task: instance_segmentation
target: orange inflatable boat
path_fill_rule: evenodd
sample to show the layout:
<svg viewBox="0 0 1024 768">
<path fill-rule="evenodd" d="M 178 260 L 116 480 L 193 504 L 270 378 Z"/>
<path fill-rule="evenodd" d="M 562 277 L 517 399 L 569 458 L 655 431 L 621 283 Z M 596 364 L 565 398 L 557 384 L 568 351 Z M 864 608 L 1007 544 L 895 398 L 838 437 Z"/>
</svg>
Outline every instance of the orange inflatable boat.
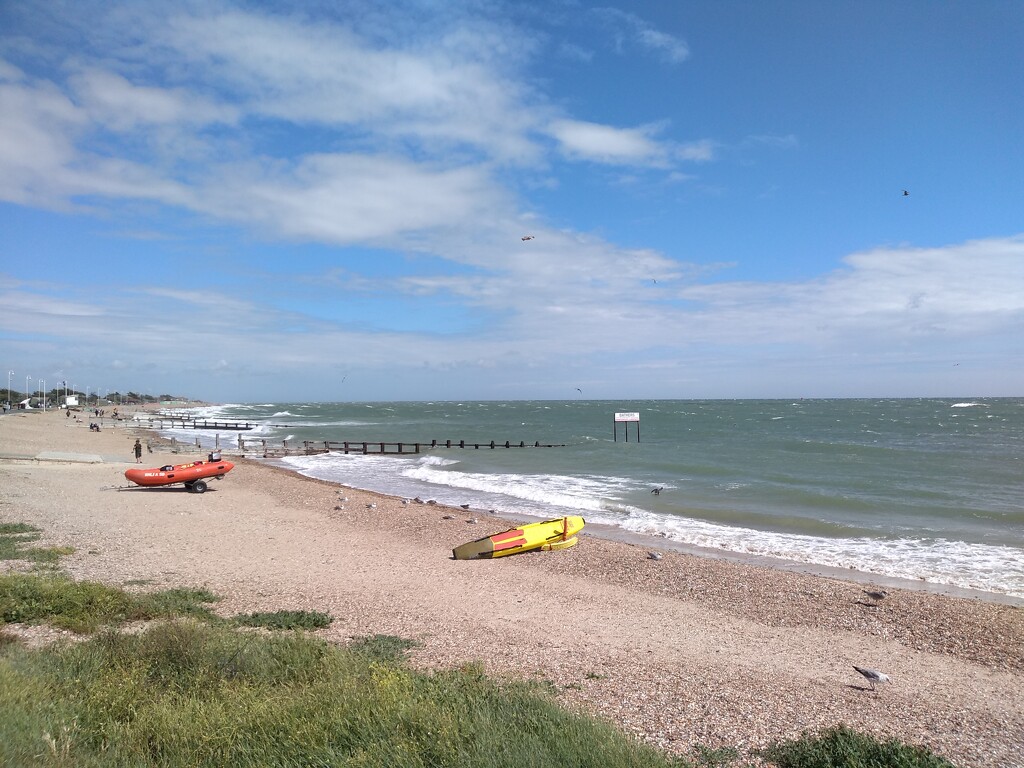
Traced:
<svg viewBox="0 0 1024 768">
<path fill-rule="evenodd" d="M 219 452 L 209 454 L 207 461 L 200 461 L 179 465 L 169 465 L 158 468 L 146 469 L 127 469 L 124 476 L 130 481 L 140 486 L 163 486 L 181 483 L 191 492 L 202 493 L 208 489 L 207 480 L 213 478 L 220 479 L 235 466 L 232 462 L 221 460 Z"/>
</svg>

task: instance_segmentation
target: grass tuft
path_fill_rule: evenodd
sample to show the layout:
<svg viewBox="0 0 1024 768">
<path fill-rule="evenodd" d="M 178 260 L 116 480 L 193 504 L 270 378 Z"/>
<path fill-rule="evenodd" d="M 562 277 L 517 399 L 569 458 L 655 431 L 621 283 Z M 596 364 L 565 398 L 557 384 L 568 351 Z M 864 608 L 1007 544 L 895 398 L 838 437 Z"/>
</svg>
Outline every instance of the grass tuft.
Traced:
<svg viewBox="0 0 1024 768">
<path fill-rule="evenodd" d="M 956 768 L 952 763 L 923 747 L 906 745 L 894 739 L 881 741 L 869 735 L 856 732 L 843 725 L 815 734 L 805 734 L 799 739 L 782 743 L 764 750 L 762 754 L 780 768 Z"/>
<path fill-rule="evenodd" d="M 359 655 L 381 664 L 399 664 L 405 661 L 407 651 L 419 645 L 416 641 L 395 636 L 377 634 L 379 635 L 356 637 L 348 647 L 351 652 Z"/>
<path fill-rule="evenodd" d="M 26 545 L 40 538 L 40 529 L 25 523 L 2 523 L 0 527 L 0 560 L 25 560 L 39 564 L 54 564 L 58 562 L 60 557 L 71 554 L 76 550 L 70 547 L 53 547 L 49 548 L 27 547 Z"/>
<path fill-rule="evenodd" d="M 94 632 L 101 626 L 127 622 L 185 615 L 216 620 L 213 614 L 200 603 L 217 599 L 205 590 L 176 590 L 133 596 L 121 590 L 95 582 L 75 582 L 62 575 L 7 574 L 0 577 L 0 623 L 37 623 L 44 622 L 78 633 Z"/>
<path fill-rule="evenodd" d="M 0 523 L 0 536 L 6 536 L 14 534 L 37 533 L 41 530 L 27 523 Z"/>
<path fill-rule="evenodd" d="M 324 628 L 330 625 L 333 620 L 328 614 L 317 612 L 281 610 L 274 612 L 256 612 L 236 615 L 232 620 L 236 625 L 282 630 L 304 629 L 308 630 Z"/>
</svg>

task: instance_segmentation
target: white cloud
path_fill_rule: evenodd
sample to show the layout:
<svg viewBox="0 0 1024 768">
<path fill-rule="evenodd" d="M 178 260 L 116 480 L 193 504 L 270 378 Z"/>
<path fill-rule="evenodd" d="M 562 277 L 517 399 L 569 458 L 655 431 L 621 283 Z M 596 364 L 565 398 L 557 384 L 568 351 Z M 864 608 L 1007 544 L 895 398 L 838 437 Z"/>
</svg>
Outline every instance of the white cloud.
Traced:
<svg viewBox="0 0 1024 768">
<path fill-rule="evenodd" d="M 1003 377 L 1018 369 L 992 342 L 1018 334 L 1024 320 L 1024 237 L 978 241 L 936 249 L 888 248 L 850 255 L 842 269 L 801 283 L 701 282 L 655 251 L 622 252 L 597 241 L 553 235 L 556 239 L 547 252 L 530 251 L 469 276 L 414 277 L 362 286 L 367 291 L 391 289 L 409 295 L 436 295 L 457 303 L 484 322 L 458 333 L 389 332 L 365 314 L 331 320 L 308 311 L 287 310 L 213 289 L 181 290 L 142 285 L 100 297 L 74 286 L 7 284 L 0 308 L 0 325 L 10 334 L 33 334 L 37 356 L 49 349 L 102 350 L 107 357 L 130 361 L 134 371 L 150 365 L 157 388 L 167 389 L 185 371 L 210 370 L 209 361 L 225 361 L 233 376 L 287 376 L 299 364 L 318 377 L 353 364 L 382 376 L 401 378 L 414 369 L 459 370 L 461 380 L 520 375 L 526 365 L 552 370 L 603 371 L 618 354 L 625 355 L 619 374 L 627 377 L 634 364 L 644 371 L 645 386 L 665 388 L 686 370 L 685 361 L 699 359 L 702 371 L 757 372 L 757 381 L 781 382 L 817 369 L 834 388 L 869 367 L 909 358 L 947 360 L 973 351 L 982 367 L 989 356 L 997 354 Z M 678 271 L 655 284 L 644 274 L 674 265 Z M 174 318 L 174 334 L 165 334 L 167 317 Z M 324 291 L 337 290 L 337 283 L 322 280 Z M 163 343 L 155 351 L 151 339 L 159 332 Z M 307 292 L 317 288 L 303 278 Z M 375 396 L 371 389 L 353 396 Z"/>
<path fill-rule="evenodd" d="M 295 166 L 280 163 L 254 164 L 224 170 L 207 184 L 200 208 L 221 218 L 253 223 L 274 235 L 339 244 L 389 240 L 398 236 L 445 228 L 467 226 L 500 196 L 481 167 L 433 167 L 394 157 L 337 154 L 307 156 Z"/>
<path fill-rule="evenodd" d="M 193 125 L 201 126 L 212 123 L 235 123 L 239 117 L 237 109 L 210 101 L 182 88 L 163 88 L 133 84 L 119 74 L 94 68 L 90 68 L 71 77 L 70 84 L 87 113 L 98 124 L 113 131 L 128 131 L 148 124 Z"/>
<path fill-rule="evenodd" d="M 689 46 L 682 40 L 656 28 L 651 24 L 638 16 L 615 8 L 604 7 L 592 9 L 593 13 L 603 20 L 612 33 L 620 50 L 630 43 L 652 52 L 666 61 L 673 64 L 680 63 L 690 56 Z"/>
<path fill-rule="evenodd" d="M 496 30 L 475 26 L 470 33 L 457 25 L 431 47 L 388 45 L 357 36 L 350 28 L 324 21 L 314 26 L 295 19 L 231 11 L 198 16 L 178 15 L 171 18 L 165 38 L 178 55 L 190 60 L 196 76 L 216 87 L 227 87 L 248 112 L 297 124 L 318 123 L 357 130 L 406 141 L 415 140 L 427 147 L 466 146 L 504 160 L 535 159 L 537 150 L 525 135 L 534 123 L 530 102 L 534 100 L 524 85 L 503 70 L 519 58 L 511 54 Z"/>
<path fill-rule="evenodd" d="M 681 291 L 680 297 L 701 304 L 709 340 L 728 341 L 750 340 L 821 343 L 838 340 L 868 350 L 878 345 L 886 347 L 912 339 L 950 340 L 980 334 L 1008 332 L 1024 323 L 1024 237 L 969 242 L 941 248 L 888 247 L 850 255 L 844 261 L 847 267 L 820 278 L 802 283 L 722 283 L 689 287 Z"/>
<path fill-rule="evenodd" d="M 564 153 L 573 158 L 613 164 L 665 167 L 670 151 L 653 137 L 662 129 L 662 125 L 651 125 L 634 128 L 617 128 L 606 125 L 569 119 L 560 119 L 552 122 L 547 129 L 559 143 Z"/>
</svg>

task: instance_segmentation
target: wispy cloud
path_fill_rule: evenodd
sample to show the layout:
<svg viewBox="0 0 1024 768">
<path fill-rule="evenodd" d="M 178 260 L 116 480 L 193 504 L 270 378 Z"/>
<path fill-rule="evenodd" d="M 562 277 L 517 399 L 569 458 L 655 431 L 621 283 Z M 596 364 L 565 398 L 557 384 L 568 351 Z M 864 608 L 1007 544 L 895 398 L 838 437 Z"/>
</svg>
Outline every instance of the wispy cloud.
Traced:
<svg viewBox="0 0 1024 768">
<path fill-rule="evenodd" d="M 622 50 L 631 44 L 653 53 L 663 60 L 673 64 L 680 63 L 688 58 L 690 54 L 689 46 L 682 40 L 657 28 L 637 15 L 609 7 L 593 8 L 592 13 L 602 20 L 614 38 L 618 49 Z"/>
<path fill-rule="evenodd" d="M 575 158 L 614 164 L 667 166 L 670 151 L 657 141 L 655 137 L 662 127 L 657 125 L 632 128 L 616 128 L 611 126 L 576 120 L 560 119 L 551 123 L 549 130 L 566 154 Z"/>
</svg>

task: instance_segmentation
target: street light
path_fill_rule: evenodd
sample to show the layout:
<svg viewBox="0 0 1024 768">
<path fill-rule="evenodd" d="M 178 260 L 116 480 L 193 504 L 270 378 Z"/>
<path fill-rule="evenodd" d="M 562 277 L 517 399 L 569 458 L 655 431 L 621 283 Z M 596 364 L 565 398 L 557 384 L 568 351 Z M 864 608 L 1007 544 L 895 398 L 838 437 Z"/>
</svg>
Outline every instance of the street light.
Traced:
<svg viewBox="0 0 1024 768">
<path fill-rule="evenodd" d="M 39 379 L 39 385 L 42 403 L 42 407 L 45 412 L 46 409 L 45 384 L 45 379 Z"/>
<path fill-rule="evenodd" d="M 30 399 L 29 390 L 29 383 L 31 376 L 26 376 L 26 382 L 25 389 L 26 399 Z M 26 405 L 30 406 L 30 402 Z"/>
<path fill-rule="evenodd" d="M 11 406 L 12 395 L 11 392 L 11 378 L 15 372 L 9 369 L 8 374 L 8 393 L 7 404 L 9 409 Z"/>
</svg>

